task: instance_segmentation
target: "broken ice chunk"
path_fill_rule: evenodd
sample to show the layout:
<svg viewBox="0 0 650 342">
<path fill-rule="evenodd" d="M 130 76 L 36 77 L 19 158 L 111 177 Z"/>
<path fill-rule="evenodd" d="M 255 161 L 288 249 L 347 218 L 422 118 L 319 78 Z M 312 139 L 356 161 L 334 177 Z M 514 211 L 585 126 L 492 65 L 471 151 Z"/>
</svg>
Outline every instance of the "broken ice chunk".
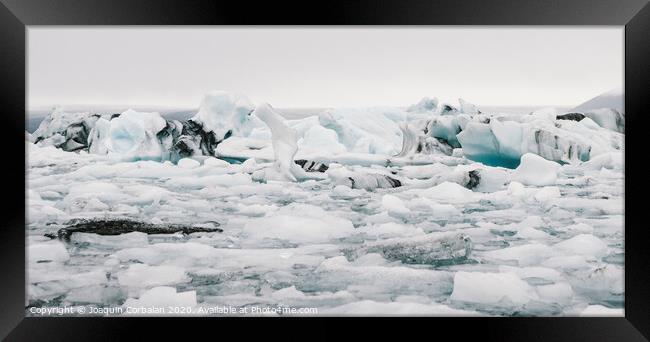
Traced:
<svg viewBox="0 0 650 342">
<path fill-rule="evenodd" d="M 531 153 L 527 153 L 521 157 L 521 162 L 512 175 L 512 179 L 526 185 L 542 186 L 553 185 L 556 183 L 558 170 L 561 166 L 554 162 L 545 159 L 537 155 Z"/>
<path fill-rule="evenodd" d="M 62 262 L 66 261 L 71 257 L 63 244 L 57 241 L 50 241 L 52 242 L 36 243 L 30 243 L 28 246 L 27 256 L 29 261 L 34 263 L 41 262 L 48 262 L 52 261 L 57 262 Z"/>
<path fill-rule="evenodd" d="M 357 252 L 362 254 L 369 253 L 379 253 L 387 259 L 393 261 L 400 261 L 407 264 L 431 264 L 436 265 L 462 263 L 466 261 L 470 256 L 473 247 L 470 237 L 464 234 L 451 233 L 432 233 L 428 235 L 405 238 L 396 238 L 370 243 Z"/>
<path fill-rule="evenodd" d="M 596 109 L 585 112 L 584 115 L 594 121 L 600 126 L 617 132 L 624 133 L 625 127 L 625 121 L 623 115 L 616 110 L 611 108 L 602 108 L 600 109 Z"/>
<path fill-rule="evenodd" d="M 440 140 L 444 140 L 444 139 L 432 137 L 425 134 L 423 130 L 411 127 L 408 123 L 402 123 L 400 126 L 403 138 L 402 149 L 395 157 L 403 157 L 417 153 L 430 154 L 441 153 L 447 155 L 451 155 L 453 151 L 453 147 L 446 142 Z"/>
<path fill-rule="evenodd" d="M 176 266 L 169 265 L 151 266 L 144 264 L 132 264 L 128 269 L 122 272 L 117 275 L 119 284 L 123 286 L 134 287 L 145 287 L 176 284 L 186 282 L 190 280 L 183 268 Z"/>
<path fill-rule="evenodd" d="M 254 114 L 266 124 L 270 129 L 272 133 L 272 142 L 275 161 L 274 166 L 276 170 L 288 180 L 292 181 L 296 181 L 304 176 L 304 170 L 294 163 L 294 157 L 298 149 L 297 144 L 298 137 L 296 131 L 288 126 L 283 118 L 268 104 L 261 104 L 255 109 Z"/>
<path fill-rule="evenodd" d="M 404 204 L 403 200 L 393 195 L 387 194 L 383 196 L 381 202 L 381 209 L 388 211 L 391 216 L 403 217 L 403 216 L 407 215 L 410 211 Z"/>
<path fill-rule="evenodd" d="M 522 305 L 539 298 L 533 287 L 521 279 L 516 274 L 510 273 L 498 273 L 468 272 L 460 271 L 455 274 L 453 291 L 450 297 L 452 301 L 475 303 L 493 305 Z"/>
<path fill-rule="evenodd" d="M 139 112 L 130 109 L 110 121 L 109 138 L 107 145 L 109 151 L 116 153 L 126 159 L 141 160 L 151 159 L 161 161 L 163 154 L 163 149 L 156 135 L 160 131 L 166 127 L 166 121 L 156 112 L 151 113 Z"/>
<path fill-rule="evenodd" d="M 420 113 L 435 112 L 438 106 L 438 99 L 434 97 L 435 98 L 424 97 L 417 103 L 410 106 L 406 109 L 407 112 Z"/>
<path fill-rule="evenodd" d="M 131 298 L 127 299 L 124 305 L 125 307 L 148 308 L 156 308 L 172 306 L 173 307 L 192 307 L 197 306 L 196 291 L 177 292 L 175 288 L 166 286 L 159 286 L 146 291 L 137 299 Z"/>
<path fill-rule="evenodd" d="M 465 99 L 459 98 L 460 107 L 460 111 L 463 113 L 470 114 L 479 114 L 481 113 L 475 105 L 466 101 Z"/>
</svg>

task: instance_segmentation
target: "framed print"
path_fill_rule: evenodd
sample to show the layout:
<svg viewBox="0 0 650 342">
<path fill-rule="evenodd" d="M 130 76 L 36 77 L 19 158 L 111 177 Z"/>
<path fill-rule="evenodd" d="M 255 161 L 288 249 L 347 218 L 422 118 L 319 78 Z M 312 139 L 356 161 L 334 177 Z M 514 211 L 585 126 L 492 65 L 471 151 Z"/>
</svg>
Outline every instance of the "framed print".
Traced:
<svg viewBox="0 0 650 342">
<path fill-rule="evenodd" d="M 3 1 L 1 9 L 5 148 L 26 162 L 6 162 L 7 188 L 2 262 L 5 272 L 0 331 L 7 340 L 152 338 L 164 322 L 183 325 L 180 338 L 202 325 L 237 333 L 236 321 L 265 337 L 264 324 L 320 327 L 345 322 L 382 335 L 394 320 L 407 327 L 390 330 L 460 334 L 463 338 L 507 340 L 648 340 L 648 235 L 642 217 L 645 179 L 641 138 L 647 90 L 650 10 L 646 1 L 602 2 L 481 1 L 331 2 L 319 5 L 296 2 L 253 4 L 216 2 L 146 1 Z"/>
</svg>

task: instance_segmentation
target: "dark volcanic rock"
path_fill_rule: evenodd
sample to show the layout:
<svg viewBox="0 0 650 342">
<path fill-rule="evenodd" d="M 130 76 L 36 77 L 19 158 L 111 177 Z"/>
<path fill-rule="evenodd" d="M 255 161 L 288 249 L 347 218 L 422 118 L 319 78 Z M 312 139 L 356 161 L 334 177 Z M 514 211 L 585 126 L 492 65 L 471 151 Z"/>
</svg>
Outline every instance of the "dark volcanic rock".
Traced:
<svg viewBox="0 0 650 342">
<path fill-rule="evenodd" d="M 99 219 L 90 220 L 72 221 L 70 226 L 58 230 L 57 237 L 64 240 L 69 241 L 71 234 L 76 232 L 85 233 L 92 233 L 100 235 L 118 235 L 133 232 L 142 232 L 148 234 L 170 234 L 178 232 L 185 234 L 189 234 L 199 232 L 223 232 L 223 230 L 217 227 L 211 228 L 174 224 L 152 224 L 126 219 L 103 220 Z M 213 222 L 218 226 L 220 223 Z M 45 236 L 53 237 L 51 234 Z"/>
<path fill-rule="evenodd" d="M 580 121 L 585 118 L 585 115 L 580 113 L 565 113 L 567 114 L 557 115 L 556 118 L 558 120 L 565 120 Z"/>
</svg>

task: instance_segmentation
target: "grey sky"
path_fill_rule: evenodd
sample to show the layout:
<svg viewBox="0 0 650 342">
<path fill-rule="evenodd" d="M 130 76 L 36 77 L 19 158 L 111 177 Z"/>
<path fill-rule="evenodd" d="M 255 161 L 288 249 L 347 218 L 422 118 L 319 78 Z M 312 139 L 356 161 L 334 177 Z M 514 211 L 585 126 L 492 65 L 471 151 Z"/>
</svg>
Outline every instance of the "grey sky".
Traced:
<svg viewBox="0 0 650 342">
<path fill-rule="evenodd" d="M 460 97 L 479 105 L 575 105 L 623 84 L 623 27 L 396 27 L 280 28 L 258 27 L 239 28 L 225 27 L 94 27 L 33 27 L 28 28 L 28 106 L 32 108 L 62 104 L 119 104 L 197 107 L 204 93 L 212 89 L 243 92 L 255 102 L 268 102 L 277 107 L 316 107 L 370 105 L 409 105 L 426 96 L 450 100 Z"/>
</svg>

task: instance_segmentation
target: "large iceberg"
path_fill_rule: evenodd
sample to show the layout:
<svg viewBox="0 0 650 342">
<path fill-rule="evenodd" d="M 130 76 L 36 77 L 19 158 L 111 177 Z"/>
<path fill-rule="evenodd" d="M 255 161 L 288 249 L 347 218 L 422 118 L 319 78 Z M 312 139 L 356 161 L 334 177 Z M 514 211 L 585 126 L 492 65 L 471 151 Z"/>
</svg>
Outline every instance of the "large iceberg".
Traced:
<svg viewBox="0 0 650 342">
<path fill-rule="evenodd" d="M 407 108 L 407 112 L 418 113 L 434 113 L 438 108 L 438 103 L 439 103 L 438 99 L 434 97 L 435 98 L 424 97 L 417 103 L 412 105 Z"/>
<path fill-rule="evenodd" d="M 100 117 L 100 115 L 86 112 L 76 113 L 65 113 L 61 107 L 55 107 L 50 114 L 46 116 L 35 131 L 31 135 L 31 139 L 40 146 L 45 146 L 52 145 L 67 151 L 76 151 L 88 148 L 88 138 L 90 133 L 96 122 Z"/>
<path fill-rule="evenodd" d="M 349 152 L 376 154 L 391 155 L 397 154 L 400 151 L 402 143 L 402 134 L 398 124 L 406 119 L 406 113 L 395 108 L 374 107 L 372 108 L 343 108 L 324 112 L 319 117 L 320 124 L 324 127 L 333 130 L 337 135 L 339 142 L 346 146 Z"/>
<path fill-rule="evenodd" d="M 196 115 L 186 121 L 166 120 L 156 113 L 147 113 L 130 110 L 109 117 L 87 113 L 68 114 L 56 108 L 30 137 L 38 146 L 53 145 L 67 151 L 85 150 L 95 154 L 107 154 L 129 160 L 177 161 L 184 158 L 216 157 L 239 162 L 253 158 L 262 161 L 273 161 L 286 179 L 294 180 L 301 173 L 290 160 L 298 159 L 326 165 L 332 162 L 346 164 L 430 163 L 435 158 L 465 158 L 491 166 L 517 167 L 523 154 L 531 153 L 562 164 L 584 162 L 604 153 L 621 152 L 623 143 L 624 117 L 614 109 L 599 109 L 581 113 L 559 114 L 555 108 L 543 108 L 527 115 L 484 114 L 468 101 L 459 98 L 460 108 L 438 103 L 437 99 L 426 98 L 406 109 L 382 107 L 328 109 L 318 114 L 288 121 L 269 105 L 263 104 L 258 109 L 243 95 L 214 90 L 206 94 Z"/>
<path fill-rule="evenodd" d="M 620 112 L 615 109 L 611 108 L 600 108 L 591 110 L 584 113 L 585 116 L 591 119 L 595 122 L 600 126 L 618 132 L 623 133 L 625 128 L 625 123 L 624 116 Z"/>
<path fill-rule="evenodd" d="M 191 120 L 200 124 L 205 132 L 211 132 L 216 135 L 217 142 L 225 139 L 231 135 L 247 135 L 255 125 L 254 118 L 250 116 L 255 107 L 251 101 L 244 95 L 222 91 L 213 91 L 206 94 L 202 101 L 198 112 Z"/>
<path fill-rule="evenodd" d="M 582 121 L 578 122 L 564 120 L 560 123 L 548 119 L 523 116 L 520 121 L 502 120 L 493 117 L 488 123 L 469 122 L 461 133 L 457 137 L 465 155 L 469 158 L 490 165 L 513 167 L 518 165 L 520 157 L 526 153 L 533 153 L 541 156 L 546 159 L 563 163 L 569 163 L 584 162 L 596 155 L 622 149 L 622 136 L 603 128 L 590 126 Z"/>
<path fill-rule="evenodd" d="M 283 118 L 268 104 L 261 104 L 255 109 L 254 114 L 270 128 L 272 135 L 272 143 L 275 162 L 275 170 L 288 180 L 295 181 L 304 174 L 304 170 L 294 162 L 294 158 L 298 149 L 297 144 L 298 137 L 296 131 L 288 126 Z"/>
<path fill-rule="evenodd" d="M 125 157 L 127 159 L 145 159 L 162 160 L 163 149 L 157 137 L 157 133 L 161 131 L 166 125 L 166 120 L 161 117 L 158 113 L 151 113 L 139 112 L 129 109 L 117 117 L 110 121 L 110 126 L 108 130 L 108 140 L 107 145 L 109 152 L 113 152 Z"/>
</svg>

